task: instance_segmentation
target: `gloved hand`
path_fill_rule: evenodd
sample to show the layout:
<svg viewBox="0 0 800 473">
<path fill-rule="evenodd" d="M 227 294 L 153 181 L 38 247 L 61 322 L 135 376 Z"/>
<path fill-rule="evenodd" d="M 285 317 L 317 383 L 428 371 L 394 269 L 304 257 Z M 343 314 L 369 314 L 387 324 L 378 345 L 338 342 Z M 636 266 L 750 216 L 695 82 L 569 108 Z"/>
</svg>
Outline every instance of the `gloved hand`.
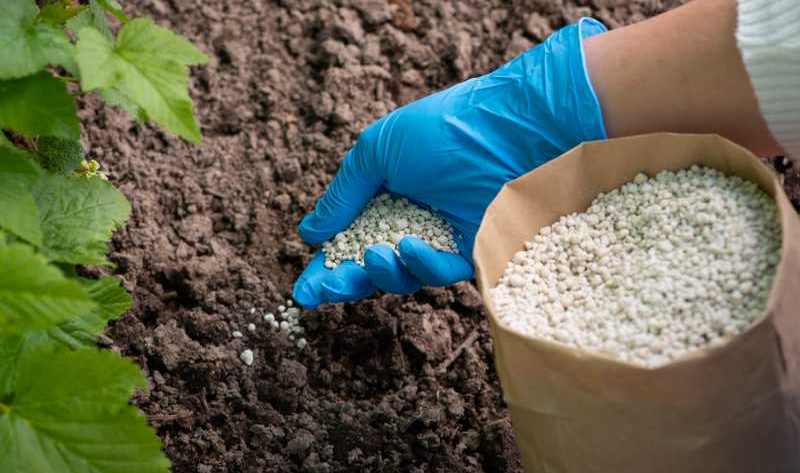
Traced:
<svg viewBox="0 0 800 473">
<path fill-rule="evenodd" d="M 399 242 L 399 255 L 386 246 L 373 246 L 366 251 L 363 268 L 350 260 L 331 270 L 324 267 L 324 255 L 319 252 L 296 282 L 293 297 L 302 306 L 310 308 L 325 302 L 345 302 L 367 297 L 378 289 L 398 293 L 413 293 L 423 285 L 442 286 L 473 277 L 472 252 L 475 235 L 485 210 L 504 184 L 574 147 L 581 142 L 606 138 L 602 112 L 586 72 L 581 39 L 607 30 L 596 20 L 585 18 L 560 30 L 542 43 L 491 73 L 466 81 L 395 110 L 366 128 L 344 160 L 339 171 L 312 213 L 306 216 L 299 225 L 300 236 L 309 244 L 319 244 L 345 230 L 379 191 L 388 191 L 433 208 L 458 231 L 459 254 L 436 251 L 418 238 L 406 237 Z"/>
</svg>

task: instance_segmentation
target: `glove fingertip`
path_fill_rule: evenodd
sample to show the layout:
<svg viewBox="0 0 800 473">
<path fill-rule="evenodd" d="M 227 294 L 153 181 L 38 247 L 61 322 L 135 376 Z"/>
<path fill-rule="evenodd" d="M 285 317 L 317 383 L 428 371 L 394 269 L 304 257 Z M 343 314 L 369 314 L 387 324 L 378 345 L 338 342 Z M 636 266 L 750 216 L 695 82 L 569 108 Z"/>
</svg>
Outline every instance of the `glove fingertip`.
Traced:
<svg viewBox="0 0 800 473">
<path fill-rule="evenodd" d="M 320 220 L 315 211 L 313 211 L 305 216 L 298 225 L 298 232 L 300 236 L 306 243 L 314 245 L 322 243 L 332 237 L 336 233 L 330 234 L 330 231 L 324 231 L 319 227 L 322 227 Z"/>
<path fill-rule="evenodd" d="M 319 306 L 323 302 L 321 299 L 321 291 L 314 291 L 305 280 L 300 279 L 294 284 L 292 295 L 293 299 L 301 306 L 305 309 L 313 309 Z"/>
<path fill-rule="evenodd" d="M 309 309 L 314 308 L 325 302 L 322 292 L 321 283 L 330 271 L 324 267 L 324 255 L 320 250 L 313 258 L 293 286 L 292 297 L 303 307 Z"/>
<path fill-rule="evenodd" d="M 401 240 L 398 246 L 401 258 L 412 274 L 422 281 L 425 285 L 436 286 L 443 286 L 471 278 L 474 272 L 472 265 L 463 257 L 458 254 L 435 250 L 421 239 L 416 237 L 406 237 Z"/>
<path fill-rule="evenodd" d="M 323 297 L 330 302 L 350 302 L 368 297 L 374 293 L 376 288 L 371 281 L 365 270 L 352 261 L 346 261 L 341 264 L 327 277 L 322 282 L 321 286 Z"/>
<path fill-rule="evenodd" d="M 365 265 L 364 267 L 372 282 L 380 289 L 387 292 L 401 294 L 406 294 L 415 292 L 420 289 L 422 285 L 420 281 L 410 273 L 405 267 L 397 254 L 392 248 L 382 245 L 376 245 L 368 248 L 364 255 Z"/>
<path fill-rule="evenodd" d="M 368 247 L 364 254 L 365 270 L 368 266 L 375 270 L 391 271 L 394 264 L 394 258 L 391 256 L 395 253 L 390 247 L 383 245 L 375 245 Z"/>
</svg>

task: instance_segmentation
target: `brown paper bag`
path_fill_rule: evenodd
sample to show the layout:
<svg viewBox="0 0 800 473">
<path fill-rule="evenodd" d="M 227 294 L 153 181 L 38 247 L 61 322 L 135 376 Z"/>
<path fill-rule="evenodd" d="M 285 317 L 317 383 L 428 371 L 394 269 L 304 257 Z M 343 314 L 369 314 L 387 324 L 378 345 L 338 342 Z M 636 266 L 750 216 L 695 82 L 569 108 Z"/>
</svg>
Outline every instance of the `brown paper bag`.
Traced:
<svg viewBox="0 0 800 473">
<path fill-rule="evenodd" d="M 580 145 L 557 159 L 507 184 L 488 208 L 478 233 L 474 253 L 478 283 L 488 310 L 498 372 L 526 470 L 531 473 L 800 473 L 800 221 L 773 173 L 746 150 L 716 135 L 654 134 Z M 783 230 L 783 255 L 769 299 L 767 316 L 720 348 L 708 349 L 662 367 L 650 370 L 511 332 L 494 314 L 489 293 L 512 256 L 544 226 L 550 225 L 567 213 L 585 211 L 598 193 L 609 191 L 633 179 L 639 171 L 653 176 L 660 171 L 687 168 L 695 163 L 754 181 L 778 203 Z"/>
</svg>

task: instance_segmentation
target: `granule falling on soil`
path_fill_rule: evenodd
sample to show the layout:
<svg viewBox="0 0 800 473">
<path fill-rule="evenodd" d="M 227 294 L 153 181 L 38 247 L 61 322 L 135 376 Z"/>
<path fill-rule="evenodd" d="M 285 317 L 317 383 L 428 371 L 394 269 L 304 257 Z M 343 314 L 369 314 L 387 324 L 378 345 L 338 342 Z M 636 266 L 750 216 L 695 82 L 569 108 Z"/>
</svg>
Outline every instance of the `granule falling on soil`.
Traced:
<svg viewBox="0 0 800 473">
<path fill-rule="evenodd" d="M 464 79 L 487 72 L 583 15 L 593 15 L 613 28 L 676 6 L 680 1 L 643 1 L 357 0 L 131 0 L 124 3 L 130 14 L 148 16 L 190 38 L 211 58 L 209 65 L 193 69 L 191 89 L 205 137 L 200 149 L 132 120 L 89 97 L 81 104 L 89 158 L 98 160 L 133 203 L 133 219 L 115 238 L 112 259 L 135 300 L 135 309 L 113 325 L 104 341 L 141 365 L 150 380 L 151 392 L 136 399 L 163 441 L 176 473 L 247 472 L 522 472 L 492 361 L 491 342 L 477 291 L 469 284 L 425 290 L 413 297 L 386 296 L 357 304 L 323 307 L 304 316 L 308 346 L 300 351 L 278 331 L 261 329 L 237 339 L 230 334 L 247 326 L 251 307 L 278 308 L 312 251 L 300 242 L 294 227 L 330 181 L 343 155 L 365 125 L 404 103 Z M 436 370 L 475 330 L 479 334 L 442 373 Z M 785 177 L 796 203 L 800 203 L 800 179 L 795 169 Z M 238 355 L 246 349 L 254 350 L 253 365 L 245 367 Z"/>
</svg>

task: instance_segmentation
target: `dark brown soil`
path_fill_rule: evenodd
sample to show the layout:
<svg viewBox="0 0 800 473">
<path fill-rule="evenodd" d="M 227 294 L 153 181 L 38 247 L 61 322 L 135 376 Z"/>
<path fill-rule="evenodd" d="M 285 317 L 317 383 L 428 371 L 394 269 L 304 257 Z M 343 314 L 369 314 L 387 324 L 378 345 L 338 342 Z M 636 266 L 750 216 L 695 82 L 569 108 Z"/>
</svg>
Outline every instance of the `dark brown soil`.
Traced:
<svg viewBox="0 0 800 473">
<path fill-rule="evenodd" d="M 130 13 L 149 16 L 189 37 L 211 57 L 210 64 L 193 71 L 192 93 L 206 138 L 198 149 L 88 99 L 82 110 L 91 155 L 102 162 L 133 203 L 134 217 L 115 239 L 112 260 L 137 301 L 134 310 L 112 326 L 104 342 L 140 363 L 150 380 L 151 392 L 136 399 L 165 443 L 176 472 L 489 472 L 522 471 L 492 362 L 492 348 L 478 293 L 471 284 L 427 290 L 413 297 L 384 296 L 358 304 L 331 306 L 303 315 L 309 346 L 301 352 L 249 312 L 252 307 L 272 312 L 290 295 L 292 282 L 312 252 L 296 236 L 295 225 L 312 206 L 363 126 L 399 105 L 463 79 L 489 71 L 579 16 L 594 15 L 612 27 L 654 15 L 680 1 L 423 0 L 132 0 L 126 3 Z M 796 202 L 800 202 L 800 171 L 787 170 L 786 183 Z M 245 347 L 255 351 L 254 365 L 246 368 L 237 357 Z M 253 335 L 244 328 L 253 320 L 259 326 Z M 237 340 L 230 335 L 236 328 L 246 334 Z"/>
</svg>

